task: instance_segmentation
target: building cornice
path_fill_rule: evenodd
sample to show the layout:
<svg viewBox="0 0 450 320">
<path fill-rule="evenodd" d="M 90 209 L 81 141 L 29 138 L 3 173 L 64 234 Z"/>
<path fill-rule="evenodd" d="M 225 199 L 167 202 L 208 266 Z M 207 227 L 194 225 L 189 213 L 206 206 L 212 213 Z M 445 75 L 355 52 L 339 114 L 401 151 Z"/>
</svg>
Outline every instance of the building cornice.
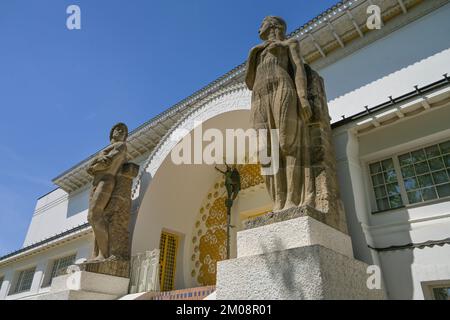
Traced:
<svg viewBox="0 0 450 320">
<path fill-rule="evenodd" d="M 74 240 L 92 233 L 92 227 L 87 223 L 85 223 L 76 227 L 53 236 L 8 254 L 0 257 L 0 266 L 6 265 L 25 258 L 38 253 Z"/>
<path fill-rule="evenodd" d="M 446 73 L 442 79 L 422 87 L 416 86 L 409 92 L 398 97 L 389 97 L 389 100 L 371 108 L 366 108 L 366 110 L 352 116 L 333 123 L 331 128 L 335 128 L 344 126 L 352 130 L 356 135 L 363 135 L 375 130 L 379 130 L 388 125 L 391 125 L 399 121 L 402 121 L 418 115 L 424 112 L 428 112 L 435 109 L 446 106 L 450 104 L 450 78 Z"/>
</svg>

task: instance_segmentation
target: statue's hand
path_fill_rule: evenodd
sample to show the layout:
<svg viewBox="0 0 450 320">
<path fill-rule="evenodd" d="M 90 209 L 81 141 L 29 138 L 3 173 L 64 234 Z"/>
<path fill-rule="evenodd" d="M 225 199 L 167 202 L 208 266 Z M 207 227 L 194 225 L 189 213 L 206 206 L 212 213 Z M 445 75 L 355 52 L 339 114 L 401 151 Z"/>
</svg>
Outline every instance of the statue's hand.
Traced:
<svg viewBox="0 0 450 320">
<path fill-rule="evenodd" d="M 90 175 L 94 175 L 96 172 L 104 170 L 108 168 L 111 163 L 111 159 L 105 156 L 100 156 L 95 159 L 92 162 L 87 171 Z"/>
<path fill-rule="evenodd" d="M 109 165 L 111 163 L 111 159 L 105 156 L 102 156 L 99 160 L 99 162 L 103 163 L 101 164 Z"/>
<path fill-rule="evenodd" d="M 274 41 L 267 41 L 268 45 L 267 49 L 270 51 L 276 49 L 280 47 L 284 47 L 286 45 L 285 42 L 276 40 L 272 40 Z"/>
</svg>

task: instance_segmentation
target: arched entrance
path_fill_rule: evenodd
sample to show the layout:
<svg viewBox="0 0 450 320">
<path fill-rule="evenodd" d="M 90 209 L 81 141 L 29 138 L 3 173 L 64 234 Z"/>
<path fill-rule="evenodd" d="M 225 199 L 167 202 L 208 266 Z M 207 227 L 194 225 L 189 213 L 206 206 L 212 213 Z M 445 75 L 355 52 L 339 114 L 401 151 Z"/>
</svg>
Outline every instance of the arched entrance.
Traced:
<svg viewBox="0 0 450 320">
<path fill-rule="evenodd" d="M 162 233 L 176 236 L 177 240 L 176 265 L 174 275 L 174 289 L 180 289 L 215 283 L 215 262 L 222 258 L 221 254 L 223 239 L 222 223 L 223 205 L 220 182 L 223 177 L 214 169 L 214 165 L 200 164 L 187 164 L 177 165 L 173 163 L 170 152 L 182 138 L 169 134 L 160 146 L 150 157 L 139 179 L 139 184 L 134 196 L 135 224 L 132 239 L 132 254 L 160 248 Z M 202 108 L 198 109 L 178 124 L 178 128 L 182 128 L 190 132 L 200 122 L 204 131 L 213 128 L 223 132 L 227 129 L 249 129 L 250 93 L 241 87 L 227 92 L 211 101 Z M 267 203 L 268 197 L 264 188 L 260 188 L 262 196 L 261 201 L 249 200 L 257 206 L 261 203 Z M 218 241 L 214 247 L 207 240 L 212 240 L 211 235 L 215 235 Z M 245 202 L 238 199 L 235 210 Z"/>
</svg>

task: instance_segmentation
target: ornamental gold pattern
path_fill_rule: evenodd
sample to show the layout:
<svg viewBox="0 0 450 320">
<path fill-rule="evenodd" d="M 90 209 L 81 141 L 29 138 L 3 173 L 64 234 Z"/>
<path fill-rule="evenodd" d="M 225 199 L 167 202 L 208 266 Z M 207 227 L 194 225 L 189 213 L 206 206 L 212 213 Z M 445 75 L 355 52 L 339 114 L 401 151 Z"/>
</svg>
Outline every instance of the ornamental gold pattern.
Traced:
<svg viewBox="0 0 450 320">
<path fill-rule="evenodd" d="M 227 237 L 226 233 L 227 213 L 225 204 L 226 192 L 223 181 L 223 177 L 220 177 L 206 195 L 198 214 L 191 240 L 193 245 L 193 249 L 191 263 L 191 276 L 196 279 L 198 285 L 203 286 L 216 285 L 216 270 L 217 262 L 226 259 L 226 245 Z M 246 189 L 264 183 L 262 176 L 260 174 L 260 168 L 258 164 L 246 164 L 237 166 L 241 176 L 242 189 Z"/>
<path fill-rule="evenodd" d="M 241 189 L 243 190 L 260 184 L 264 183 L 264 180 L 260 173 L 261 169 L 259 164 L 247 164 L 243 165 L 238 165 L 237 168 L 241 176 Z"/>
</svg>

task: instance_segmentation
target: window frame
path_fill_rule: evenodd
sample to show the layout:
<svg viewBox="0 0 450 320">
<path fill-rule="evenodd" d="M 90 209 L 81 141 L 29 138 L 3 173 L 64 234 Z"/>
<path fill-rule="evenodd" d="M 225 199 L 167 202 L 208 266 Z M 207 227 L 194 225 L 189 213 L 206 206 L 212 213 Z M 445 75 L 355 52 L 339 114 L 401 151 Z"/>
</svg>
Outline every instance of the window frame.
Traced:
<svg viewBox="0 0 450 320">
<path fill-rule="evenodd" d="M 448 284 L 444 284 L 431 286 L 429 287 L 431 294 L 433 300 L 439 300 L 435 298 L 437 297 L 436 296 L 434 290 L 437 289 L 447 289 L 447 295 L 448 299 L 446 300 L 450 300 L 450 284 L 446 283 Z"/>
<path fill-rule="evenodd" d="M 73 257 L 73 263 L 75 263 L 77 254 L 76 252 L 62 256 L 53 257 L 53 258 L 49 260 L 49 263 L 47 269 L 46 275 L 44 278 L 43 285 L 40 287 L 45 288 L 52 286 L 51 285 L 53 280 L 56 276 L 60 268 L 59 266 L 55 271 L 55 264 L 56 263 L 60 264 L 59 263 L 64 259 L 71 257 Z M 53 275 L 54 269 L 56 274 L 54 275 Z"/>
<path fill-rule="evenodd" d="M 404 196 L 403 198 L 402 191 L 403 191 L 401 185 L 400 187 L 401 181 L 398 175 L 398 171 L 397 165 L 398 165 L 392 155 L 392 157 L 384 157 L 380 160 L 376 160 L 370 161 L 367 162 L 367 171 L 369 178 L 368 185 L 370 189 L 371 195 L 371 199 L 372 207 L 377 209 L 378 210 L 374 212 L 372 209 L 372 213 L 384 212 L 386 211 L 397 210 L 402 208 L 405 207 Z M 377 198 L 375 192 L 375 187 L 373 184 L 372 177 L 373 175 L 370 170 L 370 165 L 377 163 L 381 163 L 386 160 L 389 160 L 387 159 L 391 159 L 393 163 L 396 174 L 397 184 L 399 184 L 400 190 L 400 194 L 403 204 L 404 205 L 394 208 L 392 208 L 381 210 L 378 209 Z M 386 187 L 388 184 L 392 184 L 394 182 L 388 183 L 385 182 L 382 186 Z M 389 196 L 386 189 L 386 196 L 389 200 Z M 384 171 L 380 172 L 384 174 Z M 382 185 L 377 186 L 378 187 Z"/>
<path fill-rule="evenodd" d="M 34 267 L 28 267 L 24 269 L 18 270 L 17 269 L 14 284 L 11 291 L 8 295 L 13 295 L 28 292 L 31 290 L 36 272 L 36 266 L 32 266 Z M 21 275 L 27 272 L 31 271 L 32 269 L 32 274 L 29 288 L 27 289 L 19 289 L 22 285 L 23 279 L 26 277 Z"/>
<path fill-rule="evenodd" d="M 450 288 L 450 279 L 442 279 L 440 280 L 436 280 L 422 281 L 420 285 L 421 285 L 423 294 L 425 300 L 436 300 L 436 295 L 435 297 L 434 289 L 443 288 Z"/>
<path fill-rule="evenodd" d="M 367 184 L 370 193 L 371 213 L 376 214 L 390 211 L 399 210 L 403 208 L 411 208 L 438 202 L 450 200 L 450 196 L 440 197 L 437 194 L 437 198 L 410 204 L 408 197 L 400 165 L 399 156 L 421 150 L 450 141 L 450 137 L 447 137 L 434 140 L 434 141 L 422 144 L 420 146 L 410 147 L 404 149 L 400 149 L 393 153 L 386 154 L 370 159 L 366 159 L 364 168 L 366 172 L 365 177 L 368 177 Z M 379 210 L 376 198 L 375 190 L 372 179 L 372 174 L 370 170 L 370 165 L 378 162 L 382 162 L 388 159 L 392 159 L 394 164 L 394 168 L 396 172 L 397 182 L 399 184 L 401 199 L 402 197 L 403 206 L 383 210 Z M 441 184 L 433 184 L 434 189 L 438 185 L 443 185 L 447 183 Z M 430 170 L 428 174 L 435 172 Z"/>
</svg>

